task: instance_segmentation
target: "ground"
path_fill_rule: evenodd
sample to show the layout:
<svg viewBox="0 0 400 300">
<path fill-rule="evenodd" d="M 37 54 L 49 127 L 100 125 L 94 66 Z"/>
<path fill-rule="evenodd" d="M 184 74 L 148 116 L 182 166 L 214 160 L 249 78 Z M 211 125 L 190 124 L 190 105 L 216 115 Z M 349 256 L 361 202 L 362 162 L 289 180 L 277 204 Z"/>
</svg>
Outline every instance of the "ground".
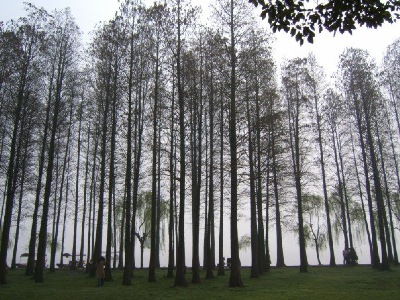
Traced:
<svg viewBox="0 0 400 300">
<path fill-rule="evenodd" d="M 91 278 L 81 271 L 59 270 L 54 273 L 45 272 L 44 283 L 39 284 L 30 278 L 25 276 L 23 270 L 7 271 L 8 284 L 0 286 L 0 299 L 71 299 L 75 300 L 84 299 L 200 299 L 294 299 L 392 299 L 400 298 L 400 266 L 391 267 L 391 271 L 386 272 L 375 270 L 368 266 L 357 266 L 353 267 L 339 266 L 333 268 L 325 267 L 314 267 L 310 266 L 308 274 L 300 273 L 298 267 L 288 267 L 280 269 L 273 269 L 259 278 L 250 279 L 250 269 L 242 268 L 243 288 L 228 288 L 229 270 L 224 276 L 209 280 L 204 279 L 205 272 L 201 273 L 202 282 L 197 285 L 190 284 L 187 288 L 173 288 L 174 279 L 166 278 L 167 270 L 157 270 L 157 283 L 147 283 L 147 270 L 135 270 L 131 287 L 122 286 L 122 271 L 112 271 L 114 282 L 106 282 L 104 287 L 98 288 L 96 278 Z M 189 283 L 191 274 L 189 269 L 186 275 Z"/>
</svg>

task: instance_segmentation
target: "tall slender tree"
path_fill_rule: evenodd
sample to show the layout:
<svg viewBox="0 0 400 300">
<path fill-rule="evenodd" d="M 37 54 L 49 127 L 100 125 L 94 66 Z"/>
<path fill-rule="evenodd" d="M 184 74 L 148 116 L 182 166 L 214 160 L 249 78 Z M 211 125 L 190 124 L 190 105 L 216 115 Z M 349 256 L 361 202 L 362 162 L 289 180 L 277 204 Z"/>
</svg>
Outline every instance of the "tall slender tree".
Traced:
<svg viewBox="0 0 400 300">
<path fill-rule="evenodd" d="M 308 60 L 311 71 L 310 81 L 310 85 L 312 93 L 314 100 L 314 107 L 318 137 L 319 154 L 320 158 L 319 160 L 321 169 L 322 179 L 322 184 L 324 200 L 324 204 L 326 219 L 327 233 L 330 255 L 330 266 L 335 266 L 336 264 L 335 256 L 333 246 L 333 241 L 330 215 L 327 186 L 325 162 L 324 157 L 323 141 L 322 136 L 322 123 L 320 109 L 320 103 L 322 99 L 321 94 L 320 88 L 318 88 L 318 82 L 320 78 L 322 69 L 317 65 L 316 60 L 314 56 L 309 56 Z"/>
<path fill-rule="evenodd" d="M 7 170 L 7 182 L 5 202 L 5 209 L 3 222 L 1 226 L 2 230 L 0 252 L 0 282 L 3 284 L 7 283 L 6 276 L 7 256 L 12 213 L 13 209 L 15 194 L 15 181 L 17 177 L 20 166 L 16 163 L 17 145 L 18 138 L 21 126 L 22 112 L 23 105 L 29 97 L 28 89 L 29 81 L 28 79 L 30 74 L 34 69 L 32 66 L 35 62 L 35 58 L 39 56 L 40 45 L 42 40 L 41 33 L 44 18 L 46 14 L 43 10 L 40 10 L 33 6 L 30 6 L 29 16 L 21 20 L 20 29 L 16 38 L 18 42 L 19 59 L 17 67 L 19 71 L 17 74 L 18 80 L 18 84 L 16 88 L 16 94 L 12 95 L 15 100 L 11 117 L 12 123 L 10 147 Z"/>
<path fill-rule="evenodd" d="M 307 75 L 306 64 L 306 59 L 294 59 L 289 61 L 283 71 L 283 78 L 282 78 L 287 105 L 288 122 L 289 132 L 289 140 L 291 152 L 293 175 L 295 182 L 298 221 L 297 228 L 299 237 L 300 257 L 300 272 L 308 272 L 308 264 L 306 250 L 306 245 L 304 229 L 303 209 L 302 198 L 303 197 L 302 190 L 302 182 L 304 161 L 301 153 L 305 150 L 301 146 L 303 143 L 302 139 L 304 139 L 304 118 L 307 113 L 308 97 L 307 92 L 304 87 L 304 79 Z"/>
<path fill-rule="evenodd" d="M 52 122 L 48 153 L 48 163 L 46 173 L 46 179 L 43 203 L 43 210 L 41 220 L 41 225 L 39 233 L 39 240 L 35 270 L 35 282 L 43 282 L 43 272 L 45 265 L 45 254 L 47 242 L 47 230 L 49 203 L 52 184 L 52 176 L 54 163 L 55 143 L 55 138 L 59 123 L 59 117 L 61 102 L 63 101 L 64 81 L 74 76 L 73 61 L 78 45 L 78 28 L 69 10 L 67 9 L 60 12 L 55 11 L 54 23 L 49 24 L 56 32 L 55 39 L 53 47 L 57 57 L 56 66 L 56 77 L 54 97 L 54 104 Z"/>
</svg>

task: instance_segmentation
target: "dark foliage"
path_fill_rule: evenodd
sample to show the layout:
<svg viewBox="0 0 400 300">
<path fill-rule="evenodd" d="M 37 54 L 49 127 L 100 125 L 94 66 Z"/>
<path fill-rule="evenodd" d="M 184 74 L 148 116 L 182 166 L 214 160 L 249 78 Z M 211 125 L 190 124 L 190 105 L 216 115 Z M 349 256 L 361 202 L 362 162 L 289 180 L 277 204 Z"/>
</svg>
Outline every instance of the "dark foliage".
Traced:
<svg viewBox="0 0 400 300">
<path fill-rule="evenodd" d="M 360 0 L 329 0 L 317 5 L 310 4 L 308 0 L 297 1 L 293 0 L 277 0 L 273 1 L 257 0 L 248 0 L 256 6 L 261 5 L 261 16 L 264 20 L 266 17 L 271 27 L 274 32 L 282 30 L 291 34 L 302 46 L 305 38 L 309 43 L 313 43 L 316 31 L 321 32 L 324 28 L 330 32 L 351 33 L 356 27 L 356 25 L 372 28 L 376 28 L 386 22 L 392 23 L 400 18 L 400 1 L 395 0 L 385 1 L 382 2 L 377 0 L 366 1 Z"/>
</svg>

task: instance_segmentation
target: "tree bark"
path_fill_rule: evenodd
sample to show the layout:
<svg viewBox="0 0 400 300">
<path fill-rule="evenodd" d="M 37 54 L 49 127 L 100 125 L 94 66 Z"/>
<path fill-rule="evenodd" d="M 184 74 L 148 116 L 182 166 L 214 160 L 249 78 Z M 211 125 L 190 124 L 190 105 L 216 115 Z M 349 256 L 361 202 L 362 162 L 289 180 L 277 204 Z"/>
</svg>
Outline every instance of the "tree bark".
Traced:
<svg viewBox="0 0 400 300">
<path fill-rule="evenodd" d="M 155 282 L 156 280 L 155 274 L 156 262 L 156 249 L 157 215 L 157 149 L 158 145 L 157 142 L 158 114 L 159 106 L 158 108 L 159 86 L 159 41 L 157 38 L 155 47 L 156 47 L 155 75 L 154 94 L 153 121 L 152 160 L 152 189 L 151 198 L 152 196 L 151 205 L 151 235 L 150 233 L 151 243 L 150 256 L 149 269 L 148 282 Z"/>
<path fill-rule="evenodd" d="M 78 139 L 78 143 L 77 148 L 78 146 L 77 157 L 76 179 L 75 186 L 75 201 L 74 220 L 73 239 L 72 258 L 72 262 L 71 269 L 76 269 L 77 263 L 76 257 L 77 247 L 77 235 L 78 219 L 79 197 L 79 178 L 80 164 L 81 142 L 82 117 L 82 101 L 79 108 L 79 118 Z M 82 265 L 82 257 L 79 261 L 80 262 L 78 263 Z"/>
<path fill-rule="evenodd" d="M 322 178 L 323 191 L 324 199 L 324 203 L 326 218 L 326 222 L 328 238 L 328 242 L 330 255 L 330 266 L 335 266 L 336 264 L 334 251 L 333 244 L 332 230 L 331 225 L 330 212 L 328 198 L 326 178 L 325 163 L 323 147 L 322 142 L 322 138 L 321 117 L 319 111 L 318 103 L 318 99 L 315 95 L 314 100 L 314 105 L 316 113 L 317 126 L 318 136 L 318 142 L 320 158 L 320 163 Z M 316 93 L 316 89 L 314 86 L 314 93 Z"/>
<path fill-rule="evenodd" d="M 179 122 L 180 144 L 180 193 L 179 197 L 180 201 L 179 206 L 179 233 L 177 253 L 177 263 L 175 280 L 174 285 L 175 287 L 179 286 L 186 287 L 187 285 L 185 274 L 185 242 L 184 237 L 185 221 L 184 217 L 185 211 L 185 178 L 186 174 L 185 139 L 185 122 L 184 115 L 185 111 L 183 86 L 181 80 L 181 41 L 181 1 L 179 0 L 177 2 L 177 49 L 176 57 L 177 69 L 178 106 L 179 108 Z"/>
<path fill-rule="evenodd" d="M 249 166 L 250 204 L 250 211 L 251 251 L 251 269 L 250 278 L 255 278 L 259 277 L 259 266 L 258 257 L 259 259 L 258 250 L 258 238 L 257 219 L 256 194 L 255 187 L 254 164 L 253 149 L 252 130 L 251 126 L 249 100 L 247 82 L 246 83 L 246 107 L 248 131 L 248 148 L 249 162 Z"/>
<path fill-rule="evenodd" d="M 236 63 L 236 48 L 234 32 L 234 1 L 230 0 L 230 11 L 230 64 L 231 68 L 230 81 L 230 119 L 229 134 L 231 161 L 231 221 L 230 219 L 231 227 L 231 258 L 232 260 L 230 277 L 229 282 L 229 287 L 242 287 L 243 285 L 240 269 L 239 249 L 238 232 L 237 224 L 238 216 L 238 193 L 237 164 L 237 148 L 236 125 Z"/>
</svg>

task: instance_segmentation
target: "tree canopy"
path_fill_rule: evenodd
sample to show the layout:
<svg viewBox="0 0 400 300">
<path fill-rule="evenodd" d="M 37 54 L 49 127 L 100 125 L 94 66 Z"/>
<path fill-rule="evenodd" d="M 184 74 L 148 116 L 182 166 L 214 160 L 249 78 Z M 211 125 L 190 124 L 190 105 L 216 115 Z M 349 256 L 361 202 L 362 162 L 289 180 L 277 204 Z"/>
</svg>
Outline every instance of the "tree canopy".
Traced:
<svg viewBox="0 0 400 300">
<path fill-rule="evenodd" d="M 375 0 L 366 1 L 362 0 L 329 0 L 314 4 L 307 0 L 274 0 L 248 0 L 256 6 L 260 5 L 262 10 L 261 15 L 263 19 L 267 18 L 269 24 L 274 32 L 282 30 L 289 33 L 296 38 L 297 41 L 303 44 L 305 38 L 309 43 L 313 43 L 316 31 L 321 32 L 324 28 L 330 32 L 351 33 L 356 27 L 356 25 L 372 28 L 376 28 L 386 22 L 391 23 L 395 22 L 400 16 L 400 1 L 396 0 L 383 1 Z"/>
</svg>

